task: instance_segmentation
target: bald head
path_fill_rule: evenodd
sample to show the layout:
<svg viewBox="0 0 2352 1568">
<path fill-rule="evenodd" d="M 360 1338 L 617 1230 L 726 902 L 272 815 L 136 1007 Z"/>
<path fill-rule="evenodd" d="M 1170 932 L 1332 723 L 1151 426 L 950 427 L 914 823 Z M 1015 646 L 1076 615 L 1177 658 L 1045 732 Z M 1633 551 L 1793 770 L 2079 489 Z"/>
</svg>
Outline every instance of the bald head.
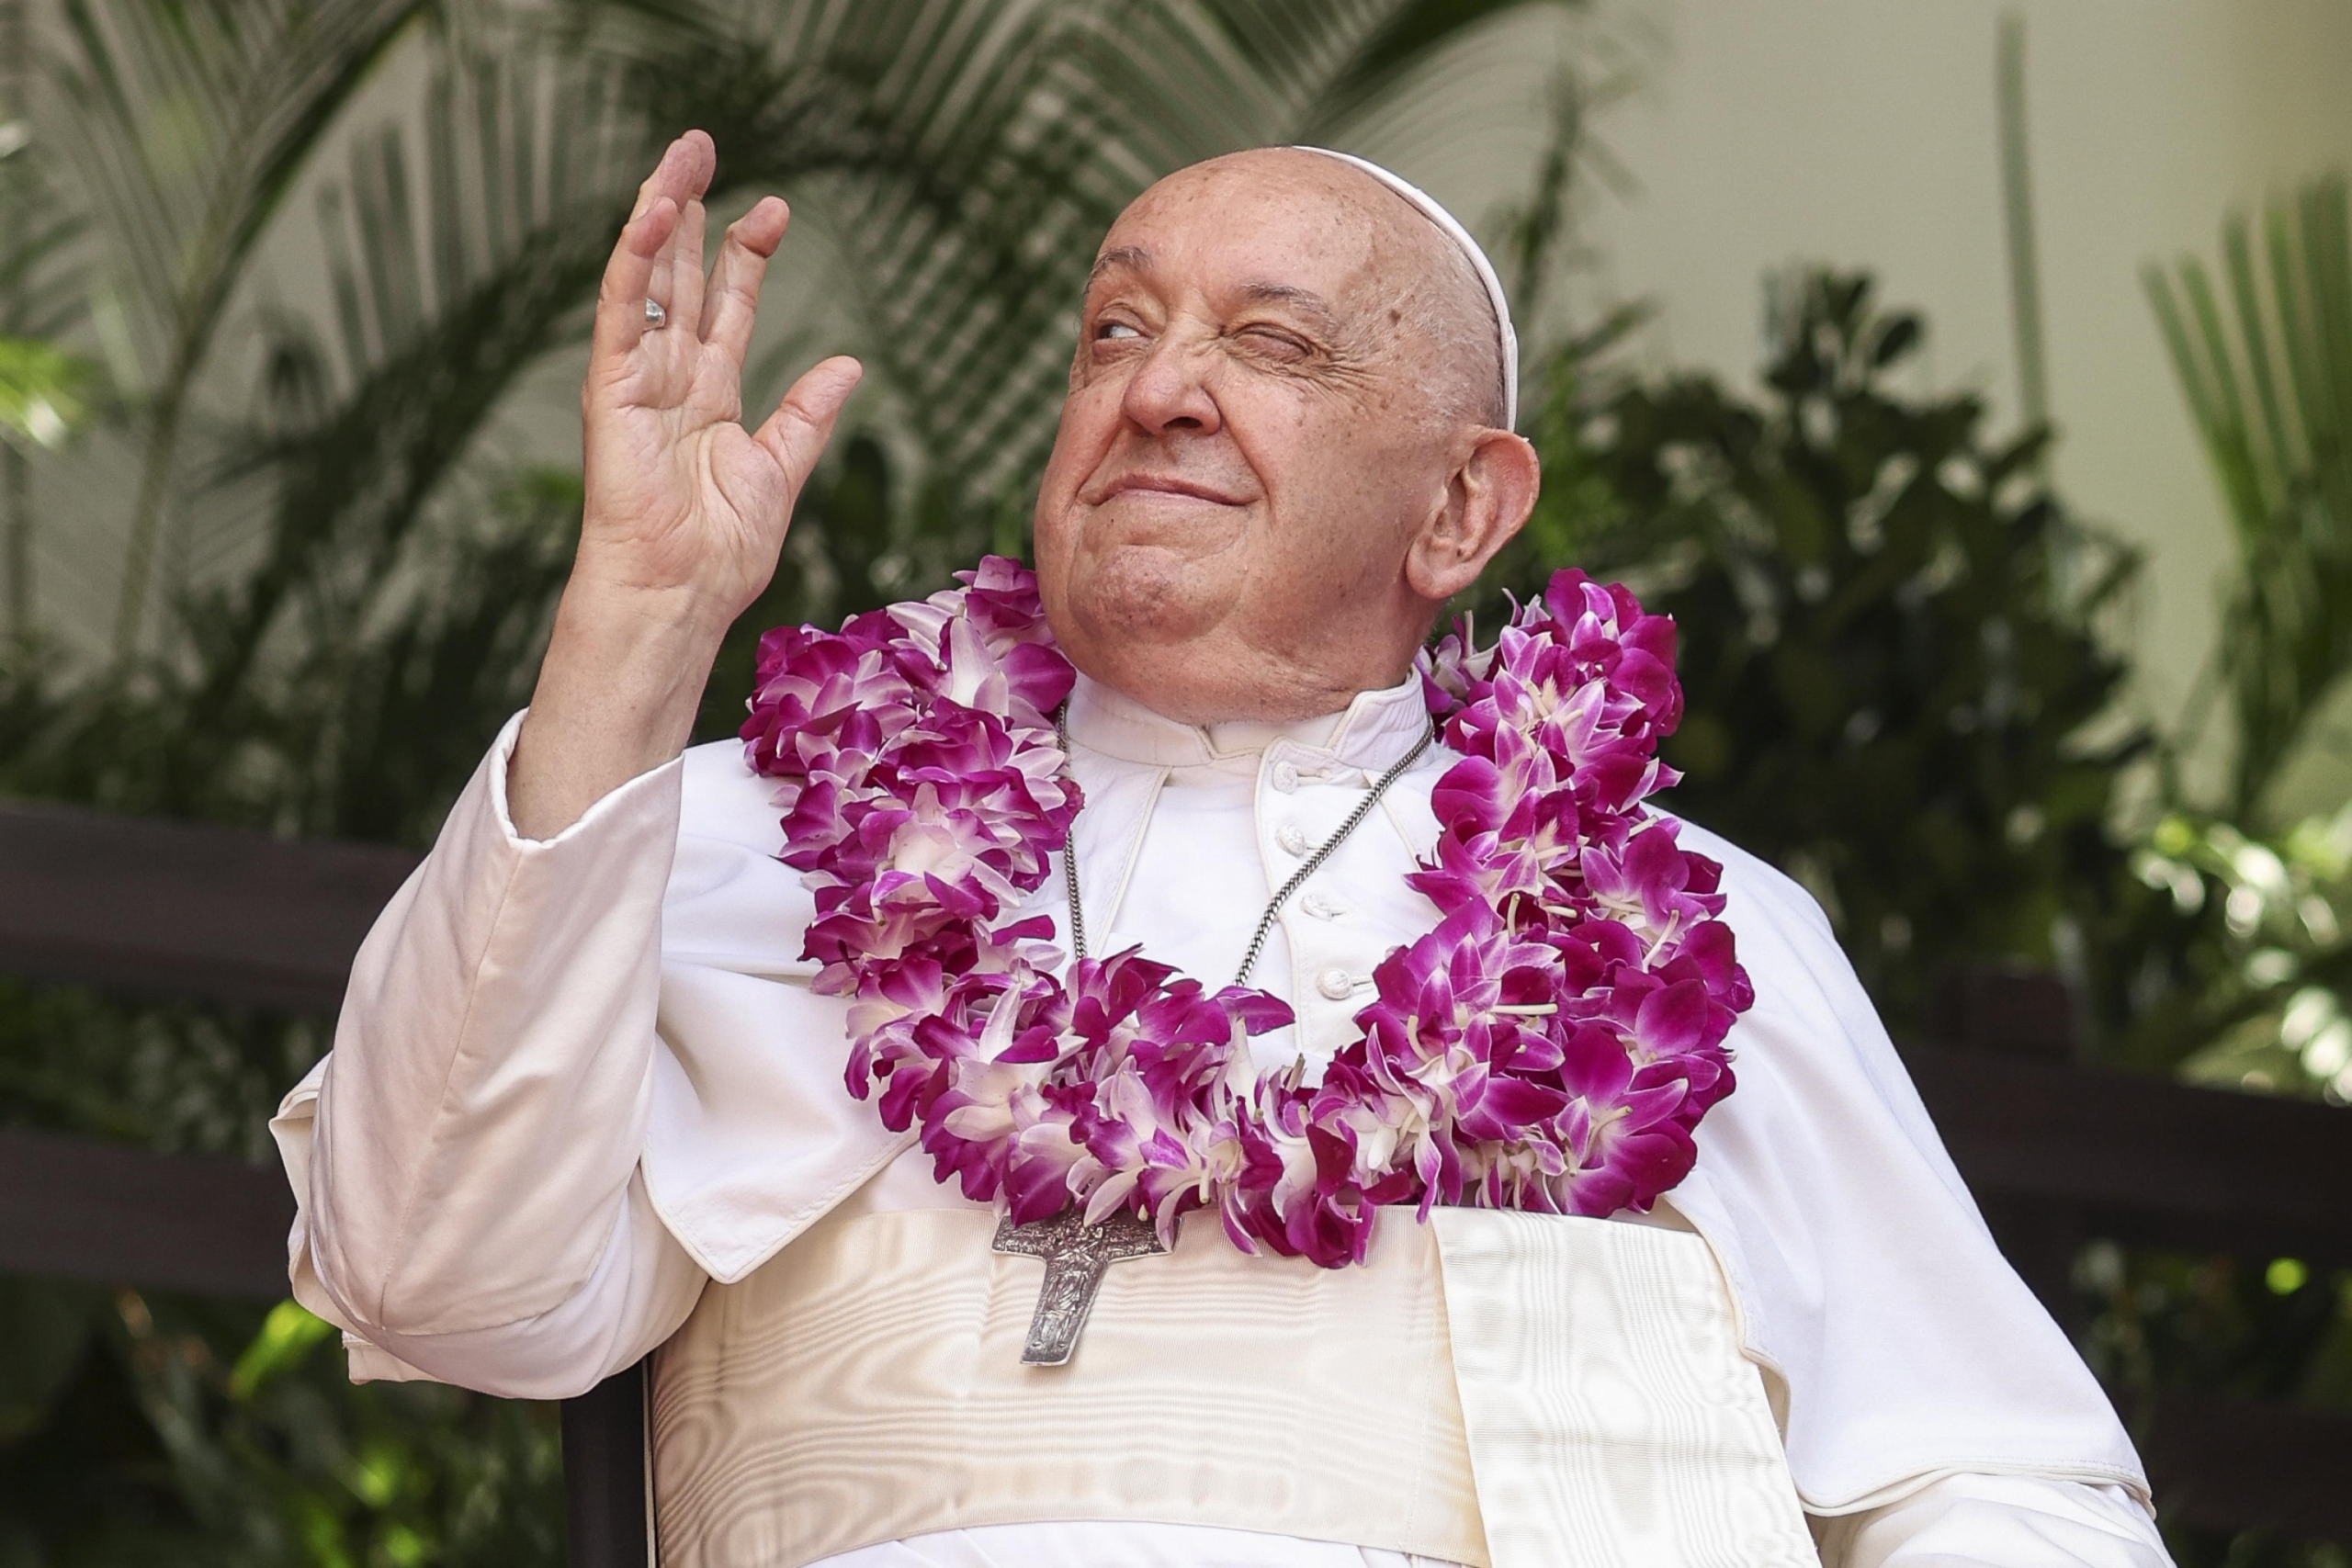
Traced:
<svg viewBox="0 0 2352 1568">
<path fill-rule="evenodd" d="M 1180 169 L 1148 188 L 1128 210 L 1173 197 L 1205 196 L 1213 202 L 1261 191 L 1305 214 L 1321 209 L 1329 224 L 1357 232 L 1365 250 L 1364 299 L 1371 323 L 1393 333 L 1396 366 L 1429 393 L 1436 418 L 1498 427 L 1509 426 L 1501 324 L 1484 282 L 1461 245 L 1401 192 L 1344 158 L 1308 148 L 1274 146 L 1227 154 Z"/>
</svg>

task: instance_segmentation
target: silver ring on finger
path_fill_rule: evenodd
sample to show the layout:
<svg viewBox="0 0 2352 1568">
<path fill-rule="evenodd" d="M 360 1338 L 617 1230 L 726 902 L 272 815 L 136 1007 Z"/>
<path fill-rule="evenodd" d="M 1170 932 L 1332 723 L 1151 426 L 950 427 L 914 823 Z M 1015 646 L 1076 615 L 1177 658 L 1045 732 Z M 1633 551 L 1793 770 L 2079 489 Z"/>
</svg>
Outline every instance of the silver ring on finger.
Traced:
<svg viewBox="0 0 2352 1568">
<path fill-rule="evenodd" d="M 649 328 L 659 329 L 666 325 L 666 311 L 663 306 L 649 296 L 644 301 L 644 320 Z"/>
</svg>

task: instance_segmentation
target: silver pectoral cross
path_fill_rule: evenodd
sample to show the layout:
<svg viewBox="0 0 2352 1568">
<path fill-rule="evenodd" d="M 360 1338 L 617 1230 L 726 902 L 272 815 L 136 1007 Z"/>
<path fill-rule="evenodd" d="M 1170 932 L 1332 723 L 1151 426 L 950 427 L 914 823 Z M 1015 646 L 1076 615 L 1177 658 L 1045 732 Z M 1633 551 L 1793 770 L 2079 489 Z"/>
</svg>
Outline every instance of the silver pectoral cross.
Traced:
<svg viewBox="0 0 2352 1568">
<path fill-rule="evenodd" d="M 1084 1223 L 1081 1211 L 1074 1206 L 1052 1218 L 1016 1225 L 1008 1215 L 1001 1221 L 991 1246 L 996 1252 L 1038 1258 L 1045 1261 L 1043 1284 L 1021 1359 L 1026 1365 L 1058 1366 L 1069 1360 L 1110 1263 L 1165 1252 L 1152 1224 L 1123 1209 L 1093 1225 Z"/>
</svg>

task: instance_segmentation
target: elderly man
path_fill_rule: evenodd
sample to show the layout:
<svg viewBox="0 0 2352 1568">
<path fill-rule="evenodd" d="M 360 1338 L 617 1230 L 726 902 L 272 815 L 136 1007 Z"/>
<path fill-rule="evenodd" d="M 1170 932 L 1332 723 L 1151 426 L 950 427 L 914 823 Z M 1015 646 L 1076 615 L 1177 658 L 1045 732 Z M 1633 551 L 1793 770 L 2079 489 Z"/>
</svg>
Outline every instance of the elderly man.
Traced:
<svg viewBox="0 0 2352 1568">
<path fill-rule="evenodd" d="M 1492 268 L 1436 204 L 1384 171 L 1310 149 L 1249 152 L 1179 171 L 1144 193 L 1107 234 L 1083 299 L 1067 400 L 1035 510 L 1036 578 L 993 561 L 958 591 L 822 632 L 775 634 L 743 745 L 682 750 L 721 633 L 768 581 L 794 504 L 859 370 L 819 364 L 755 431 L 739 424 L 738 375 L 784 205 L 754 206 L 701 268 L 709 141 L 689 134 L 649 178 L 605 274 L 584 394 L 587 502 L 579 550 L 531 707 L 501 739 L 360 956 L 334 1055 L 289 1097 L 277 1127 L 301 1205 L 291 1264 L 298 1298 L 343 1326 L 356 1377 L 428 1376 L 516 1397 L 567 1396 L 655 1351 L 651 1477 L 662 1562 L 713 1568 L 1642 1563 L 2150 1567 L 2164 1563 L 2136 1458 L 2093 1381 L 1995 1251 L 1818 911 L 1784 876 L 1641 804 L 1675 709 L 1669 633 L 1617 593 L 1564 576 L 1487 657 L 1457 643 L 1418 663 L 1433 621 L 1529 515 L 1538 465 L 1512 424 L 1516 347 Z"/>
</svg>

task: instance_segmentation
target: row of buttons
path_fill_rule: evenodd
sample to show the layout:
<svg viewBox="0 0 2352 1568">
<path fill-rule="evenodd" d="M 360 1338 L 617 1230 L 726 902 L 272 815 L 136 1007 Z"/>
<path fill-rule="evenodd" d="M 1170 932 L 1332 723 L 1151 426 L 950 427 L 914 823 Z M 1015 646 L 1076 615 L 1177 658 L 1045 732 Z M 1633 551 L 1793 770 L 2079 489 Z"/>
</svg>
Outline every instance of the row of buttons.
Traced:
<svg viewBox="0 0 2352 1568">
<path fill-rule="evenodd" d="M 1335 965 L 1318 972 L 1315 984 L 1321 996 L 1331 1001 L 1344 1001 L 1374 984 L 1370 976 L 1357 975 Z M 1321 890 L 1309 890 L 1301 897 L 1298 906 L 1307 914 L 1322 920 L 1336 920 L 1347 913 L 1344 906 Z M 1321 775 L 1305 775 L 1290 761 L 1276 761 L 1268 772 L 1268 781 L 1275 791 L 1286 795 L 1295 793 L 1306 779 Z M 1306 832 L 1295 822 L 1285 822 L 1274 829 L 1275 843 L 1291 856 L 1304 856 L 1311 847 Z"/>
<path fill-rule="evenodd" d="M 1308 852 L 1309 841 L 1306 833 L 1295 822 L 1285 822 L 1276 829 L 1274 837 L 1279 848 L 1295 856 L 1303 856 Z M 1303 775 L 1291 762 L 1277 762 L 1270 772 L 1270 782 L 1277 791 L 1287 794 L 1295 792 L 1305 776 L 1318 779 L 1323 775 Z"/>
<path fill-rule="evenodd" d="M 1346 912 L 1344 907 L 1326 894 L 1319 891 L 1310 891 L 1300 899 L 1301 907 L 1308 913 L 1323 919 L 1336 919 Z M 1304 832 L 1295 823 L 1284 823 L 1276 830 L 1275 839 L 1280 847 L 1293 855 L 1304 855 L 1307 848 L 1307 840 Z"/>
</svg>

